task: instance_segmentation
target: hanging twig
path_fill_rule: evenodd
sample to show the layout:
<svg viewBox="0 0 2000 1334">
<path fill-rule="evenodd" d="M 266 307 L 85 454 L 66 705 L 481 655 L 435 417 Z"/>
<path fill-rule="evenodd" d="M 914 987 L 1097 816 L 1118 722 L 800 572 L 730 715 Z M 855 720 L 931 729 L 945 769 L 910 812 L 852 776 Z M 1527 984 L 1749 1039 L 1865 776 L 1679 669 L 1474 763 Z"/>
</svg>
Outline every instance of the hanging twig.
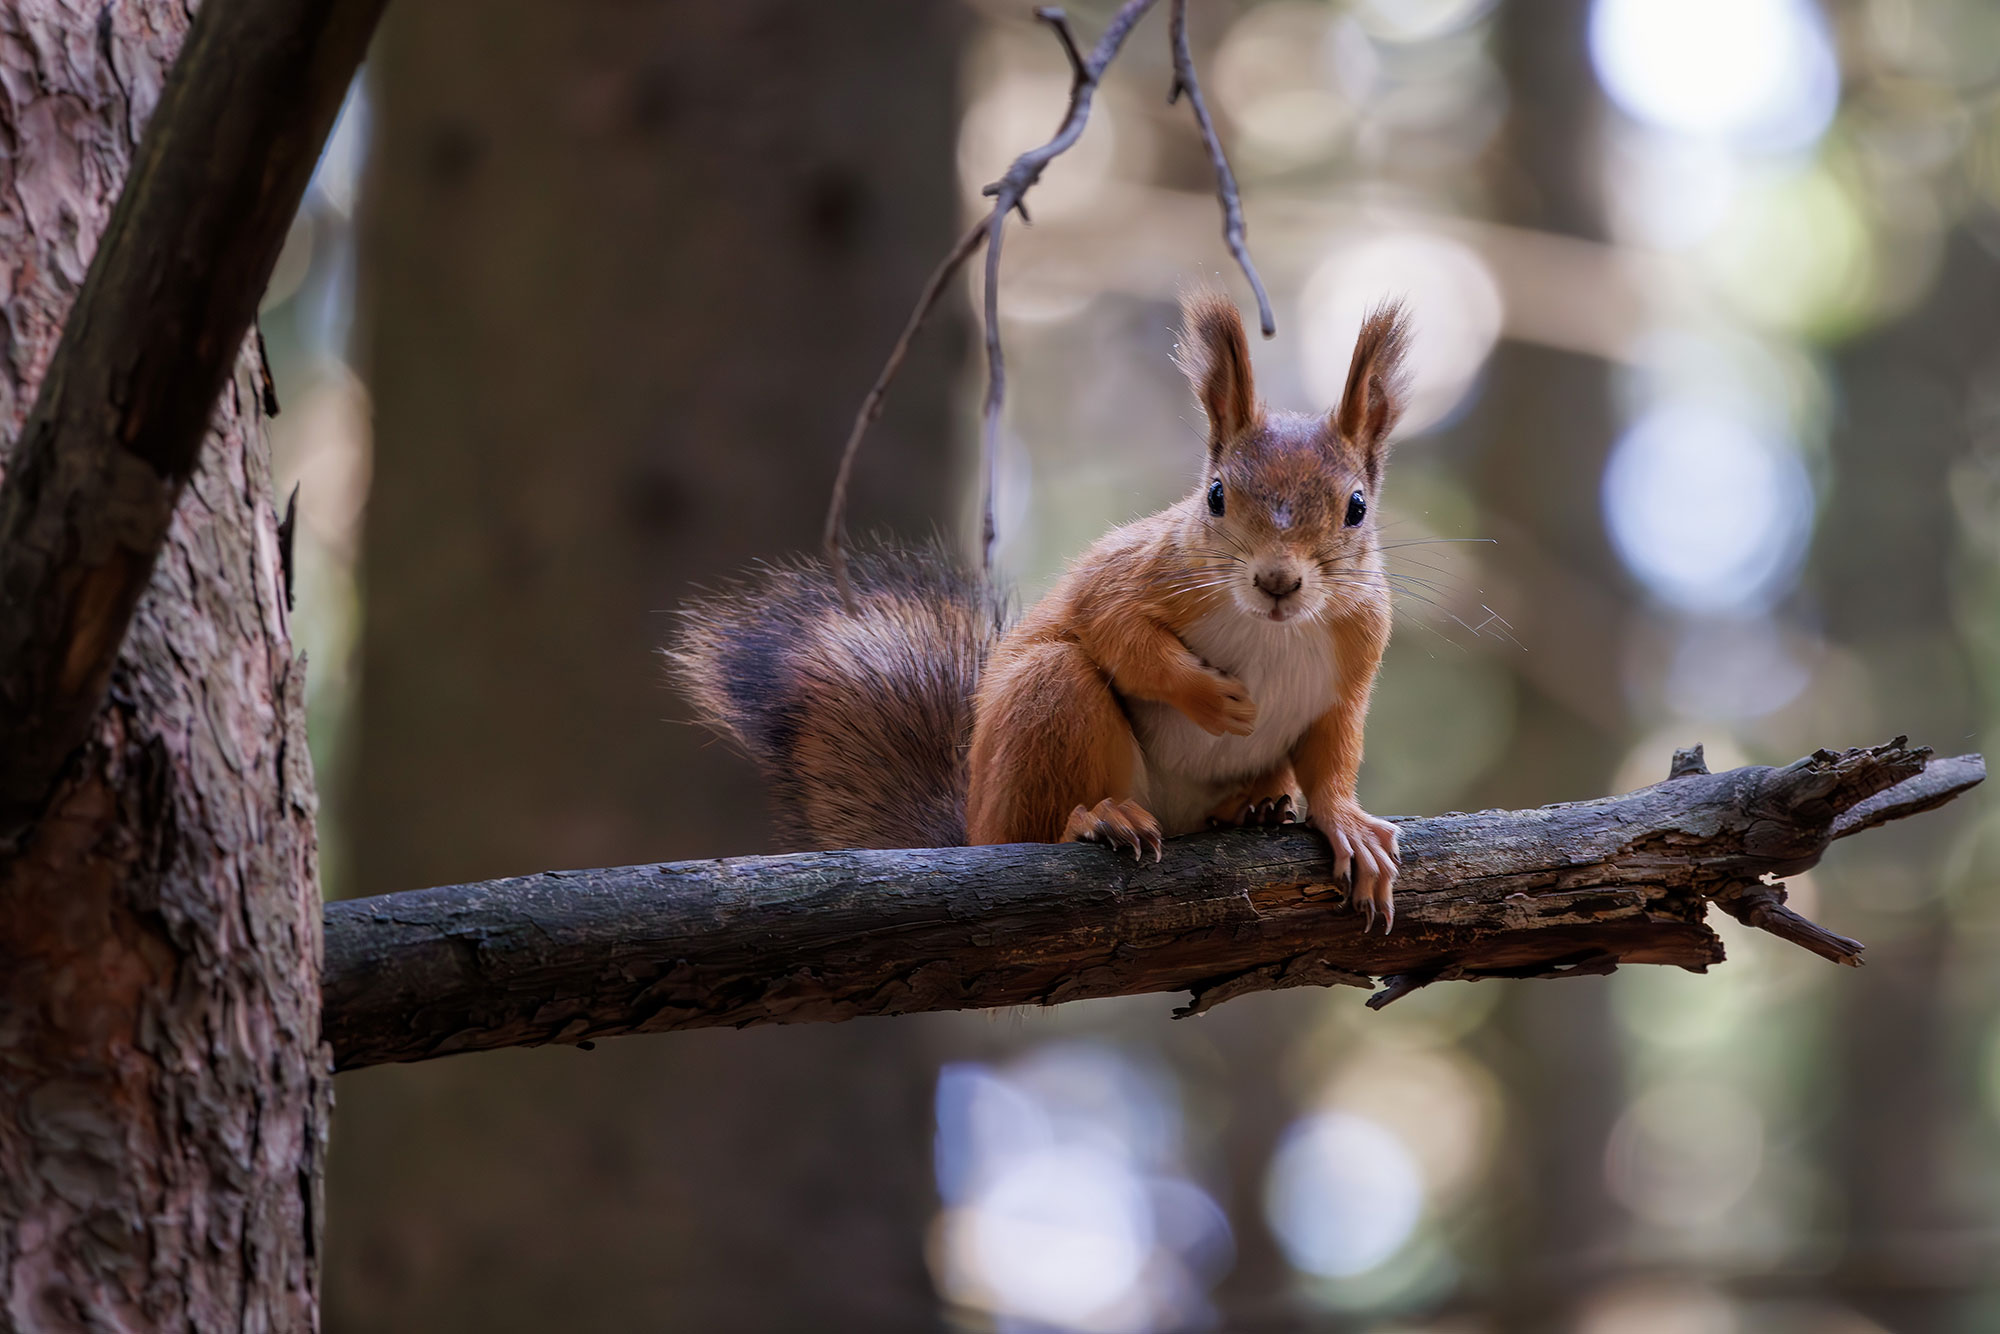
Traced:
<svg viewBox="0 0 2000 1334">
<path fill-rule="evenodd" d="M 1266 339 L 1275 336 L 1275 318 L 1265 289 L 1247 251 L 1244 222 L 1236 180 L 1224 153 L 1197 79 L 1188 37 L 1185 0 L 1172 0 L 1170 27 L 1175 77 L 1167 100 L 1171 106 L 1185 93 L 1216 175 L 1216 187 L 1224 218 L 1223 235 L 1226 243 L 1253 290 L 1258 305 L 1261 330 Z"/>
<path fill-rule="evenodd" d="M 1157 0 L 1125 0 L 1088 56 L 1083 55 L 1062 9 L 1039 7 L 1034 16 L 1053 30 L 1073 71 L 1068 108 L 1054 137 L 1017 157 L 1003 176 L 981 192 L 994 201 L 987 214 L 964 235 L 933 272 L 882 370 L 860 407 L 845 443 L 830 502 L 824 534 L 825 551 L 848 611 L 856 610 L 848 577 L 843 531 L 854 460 L 868 427 L 879 417 L 889 386 L 907 354 L 913 336 L 940 299 L 945 288 L 983 242 L 987 247 L 983 300 L 984 343 L 989 377 L 982 415 L 982 567 L 990 577 L 996 536 L 995 479 L 999 425 L 1005 397 L 1005 366 L 999 331 L 997 292 L 1001 245 L 1008 214 L 1016 212 L 1029 222 L 1024 197 L 1052 161 L 1070 148 L 1083 133 L 1096 88 L 1135 25 Z M 1224 236 L 1256 293 L 1264 335 L 1271 336 L 1276 328 L 1266 294 L 1244 248 L 1244 227 L 1237 190 L 1196 82 L 1185 31 L 1184 0 L 1175 0 L 1173 37 L 1176 97 L 1185 89 L 1217 175 L 1217 189 L 1225 220 Z"/>
<path fill-rule="evenodd" d="M 1086 61 L 1075 58 L 1076 45 L 1062 10 L 1050 7 L 1038 9 L 1035 17 L 1051 26 L 1071 57 L 1073 74 L 1068 111 L 1055 137 L 1018 157 L 999 180 L 985 187 L 983 193 L 995 200 L 987 221 L 987 249 L 983 296 L 988 384 L 982 414 L 982 569 L 990 578 L 997 536 L 995 490 L 999 429 L 1005 394 L 1005 365 L 999 330 L 997 295 L 1000 257 L 1007 214 L 1020 208 L 1026 220 L 1023 198 L 1051 161 L 1074 145 L 1083 132 L 1099 81 L 1139 18 L 1151 7 L 1155 0 L 1128 0 L 1116 14 Z"/>
<path fill-rule="evenodd" d="M 880 415 L 890 383 L 902 365 L 915 335 L 937 302 L 947 284 L 986 237 L 987 223 L 983 220 L 970 228 L 931 274 L 886 363 L 863 402 L 844 445 L 835 480 L 824 533 L 824 546 L 844 603 L 850 614 L 856 610 L 850 587 L 842 533 L 853 464 L 864 432 Z"/>
</svg>

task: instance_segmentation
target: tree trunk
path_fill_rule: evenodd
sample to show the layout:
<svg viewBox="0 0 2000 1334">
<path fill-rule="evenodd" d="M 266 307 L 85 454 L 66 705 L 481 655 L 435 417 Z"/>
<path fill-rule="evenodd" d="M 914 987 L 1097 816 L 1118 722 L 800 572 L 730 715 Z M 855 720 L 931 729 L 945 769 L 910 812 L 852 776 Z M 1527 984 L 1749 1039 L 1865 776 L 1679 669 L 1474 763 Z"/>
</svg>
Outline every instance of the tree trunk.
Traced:
<svg viewBox="0 0 2000 1334">
<path fill-rule="evenodd" d="M 319 1024 L 319 914 L 312 778 L 303 735 L 303 667 L 290 650 L 253 353 L 245 349 L 113 673 L 108 704 L 36 830 L 0 872 L 0 1318 L 6 1329 L 313 1329 L 316 1325 L 319 1179 L 331 1081 Z M 99 6 L 27 0 L 0 9 L 0 273 L 8 338 L 0 359 L 0 420 L 14 441 L 188 21 L 187 8 L 121 0 Z"/>
<path fill-rule="evenodd" d="M 688 725 L 655 656 L 691 586 L 814 544 L 844 429 L 954 224 L 955 13 L 917 0 L 840 5 L 733 0 L 666 6 L 438 0 L 389 12 L 371 65 L 378 136 L 361 226 L 362 367 L 376 400 L 376 465 L 364 540 L 364 620 L 348 895 L 548 868 L 750 852 L 765 845 L 762 796 L 749 766 Z M 344 1077 L 332 1188 L 329 1325 L 361 1329 L 914 1328 L 936 1321 L 920 1252 L 931 1201 L 927 1022 L 689 1036 L 658 1042 L 512 1054 Z M 857 529 L 879 521 L 918 535 L 949 515 L 951 339 L 925 337 L 856 478 Z"/>
<path fill-rule="evenodd" d="M 1563 1326 L 1580 1294 L 1575 1273 L 1616 1254 L 1624 1217 L 1606 1192 L 1601 1155 L 1624 1097 L 1621 1064 L 1607 978 L 1586 978 L 1564 988 L 1520 987 L 1507 992 L 1498 1017 L 1519 1060 L 1506 1065 L 1511 1140 L 1503 1155 L 1509 1224 L 1498 1237 L 1500 1329 L 1540 1330 Z M 1619 680 L 1623 623 L 1560 615 L 1565 592 L 1535 579 L 1539 569 L 1610 570 L 1617 564 L 1598 520 L 1598 480 L 1616 428 L 1608 367 L 1598 360 L 1507 342 L 1493 358 L 1488 394 L 1477 415 L 1488 436 L 1476 480 L 1482 509 L 1496 521 L 1497 560 L 1516 589 L 1535 657 L 1565 659 L 1594 684 Z M 1596 191 L 1596 133 L 1603 108 L 1585 45 L 1589 6 L 1581 0 L 1515 0 L 1499 12 L 1497 37 L 1509 88 L 1508 152 L 1517 174 L 1502 183 L 1502 217 L 1510 223 L 1596 240 L 1603 236 Z M 1625 701 L 1614 685 L 1605 687 L 1594 718 L 1524 681 L 1516 744 L 1502 773 L 1476 796 L 1510 805 L 1582 798 L 1601 791 L 1616 766 Z"/>
<path fill-rule="evenodd" d="M 1960 1148 L 1981 1133 L 1965 1114 L 1977 1102 L 1963 1016 L 1978 1014 L 1969 981 L 1991 971 L 1960 916 L 1938 890 L 1958 842 L 1940 826 L 1915 839 L 1898 830 L 1825 879 L 1844 919 L 1863 922 L 1882 942 L 1857 986 L 1839 988 L 1828 1030 L 1830 1128 L 1823 1167 L 1846 1221 L 1832 1286 L 1870 1318 L 1902 1334 L 1974 1328 L 1992 1319 L 1976 1294 L 1993 1283 L 1989 1266 L 1962 1239 L 1994 1226 L 1990 1195 L 1966 1190 Z M 1991 352 L 2000 338 L 2000 268 L 1989 251 L 1962 234 L 1951 241 L 1932 294 L 1910 314 L 1841 350 L 1835 362 L 1843 404 L 1828 446 L 1837 483 L 1827 498 L 1815 563 L 1824 588 L 1841 592 L 1825 606 L 1827 637 L 1866 661 L 1877 708 L 1908 716 L 1930 736 L 1972 735 L 1983 722 L 1962 644 L 1975 641 L 1989 612 L 1955 586 L 1953 504 L 1967 459 L 1979 456 L 1974 406 L 1994 373 Z M 1951 639 L 1955 613 L 1964 623 Z"/>
</svg>

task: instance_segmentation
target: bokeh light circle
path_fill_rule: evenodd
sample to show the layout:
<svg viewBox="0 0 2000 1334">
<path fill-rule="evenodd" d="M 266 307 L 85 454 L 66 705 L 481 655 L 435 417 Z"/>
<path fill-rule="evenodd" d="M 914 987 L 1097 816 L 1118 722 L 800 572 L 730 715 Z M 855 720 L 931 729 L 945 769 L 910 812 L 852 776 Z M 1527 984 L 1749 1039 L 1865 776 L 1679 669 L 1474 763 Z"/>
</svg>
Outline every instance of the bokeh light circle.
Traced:
<svg viewBox="0 0 2000 1334">
<path fill-rule="evenodd" d="M 1602 498 L 1609 535 L 1628 567 L 1662 601 L 1687 611 L 1702 613 L 1747 612 L 1768 607 L 1790 589 L 1805 551 L 1813 514 L 1813 491 L 1802 461 L 1789 444 L 1705 405 L 1667 404 L 1643 414 L 1616 443 L 1603 479 Z"/>
<path fill-rule="evenodd" d="M 1825 131 L 1838 104 L 1840 76 L 1836 53 L 1824 18 L 1810 0 L 1596 0 L 1590 18 L 1589 41 L 1593 62 L 1604 88 L 1618 105 L 1637 120 L 1679 133 L 1724 138 L 1766 152 L 1809 146 Z"/>
<path fill-rule="evenodd" d="M 1265 1198 L 1267 1217 L 1291 1263 L 1302 1271 L 1328 1278 L 1350 1278 L 1373 1270 L 1396 1254 L 1410 1237 L 1420 1219 L 1424 1197 L 1421 1169 L 1398 1137 L 1370 1119 L 1343 1112 L 1329 1112 L 1304 1118 L 1287 1130 L 1268 1171 Z"/>
<path fill-rule="evenodd" d="M 1317 404 L 1329 408 L 1339 401 L 1350 365 L 1355 339 L 1366 312 L 1385 299 L 1402 299 L 1409 311 L 1413 333 L 1409 354 L 1410 400 L 1398 433 L 1408 435 L 1439 423 L 1463 401 L 1501 333 L 1504 308 L 1499 286 L 1480 254 L 1452 238 L 1420 231 L 1402 231 L 1336 245 L 1304 285 L 1300 298 L 1304 379 Z"/>
<path fill-rule="evenodd" d="M 1153 1247 L 1152 1214 L 1142 1186 L 1117 1160 L 1086 1148 L 1057 1148 L 1015 1159 L 997 1176 L 966 1213 L 961 1243 L 970 1266 L 992 1287 L 1002 1311 L 1057 1324 L 1076 1324 L 1125 1297 L 1138 1281 Z"/>
</svg>

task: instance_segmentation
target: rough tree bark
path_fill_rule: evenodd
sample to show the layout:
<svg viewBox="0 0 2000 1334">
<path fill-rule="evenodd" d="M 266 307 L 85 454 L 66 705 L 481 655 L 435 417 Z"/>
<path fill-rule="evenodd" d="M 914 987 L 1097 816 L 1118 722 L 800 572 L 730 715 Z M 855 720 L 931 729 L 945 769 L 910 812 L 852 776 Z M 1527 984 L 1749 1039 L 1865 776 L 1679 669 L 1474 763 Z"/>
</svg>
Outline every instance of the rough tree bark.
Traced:
<svg viewBox="0 0 2000 1334">
<path fill-rule="evenodd" d="M 1938 806 L 1984 779 L 1979 756 L 1933 761 L 1897 743 L 1708 775 L 1695 754 L 1678 758 L 1672 779 L 1628 795 L 1519 812 L 1488 812 L 1403 821 L 1398 930 L 1371 935 L 1331 889 L 1323 842 L 1302 830 L 1220 834 L 1176 842 L 1163 862 L 1135 864 L 1102 848 L 1045 846 L 815 854 L 550 874 L 353 900 L 328 908 L 326 1028 L 341 1069 L 470 1051 L 693 1028 L 805 1022 L 1190 990 L 1190 1014 L 1251 991 L 1386 979 L 1376 1006 L 1438 979 L 1588 975 L 1633 962 L 1703 969 L 1724 957 L 1704 919 L 1709 903 L 1837 962 L 1858 965 L 1862 948 L 1791 913 L 1767 878 L 1810 868 L 1832 840 Z"/>
<path fill-rule="evenodd" d="M 0 493 L 0 825 L 0 1280 L 0 1326 L 10 1330 L 307 1330 L 317 1326 L 317 1196 L 331 1082 L 318 1022 L 319 919 L 311 776 L 302 729 L 303 666 L 290 651 L 263 430 L 260 368 L 241 337 L 380 0 L 216 0 L 193 24 L 184 5 L 23 0 L 0 7 L 0 166 L 0 413 L 15 470 Z M 169 68 L 185 36 L 196 69 Z M 162 127 L 137 140 L 158 103 Z"/>
<path fill-rule="evenodd" d="M 0 849 L 11 846 L 39 814 L 56 776 L 88 732 L 183 487 L 196 463 L 212 411 L 383 0 L 220 0 L 188 30 L 188 51 L 161 89 L 151 59 L 130 71 L 119 67 L 118 18 L 150 29 L 151 17 L 140 5 L 105 5 L 93 20 L 100 48 L 81 52 L 60 39 L 86 30 L 77 7 L 58 3 L 10 6 L 27 42 L 17 49 L 24 111 L 14 136 L 30 165 L 16 199 L 31 228 L 51 230 L 68 268 L 90 263 L 24 425 L 16 422 L 7 483 L 0 487 L 0 584 L 8 609 L 0 621 Z M 83 118 L 69 118 L 70 80 L 106 76 L 125 113 L 110 129 L 128 135 L 161 105 L 108 220 L 79 231 L 80 210 L 120 184 L 125 164 L 103 160 Z M 183 12 L 161 29 L 164 42 L 179 39 Z M 54 84 L 31 82 L 44 69 L 57 75 Z M 90 262 L 100 229 L 105 243 Z"/>
</svg>

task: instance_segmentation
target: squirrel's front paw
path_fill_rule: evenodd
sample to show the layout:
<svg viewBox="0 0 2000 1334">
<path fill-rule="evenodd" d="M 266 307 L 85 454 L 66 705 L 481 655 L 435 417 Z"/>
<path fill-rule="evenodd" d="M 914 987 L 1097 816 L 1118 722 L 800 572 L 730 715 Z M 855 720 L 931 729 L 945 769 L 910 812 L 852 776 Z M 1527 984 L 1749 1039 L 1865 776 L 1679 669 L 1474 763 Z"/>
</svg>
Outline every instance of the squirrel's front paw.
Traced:
<svg viewBox="0 0 2000 1334">
<path fill-rule="evenodd" d="M 1218 672 L 1204 676 L 1205 687 L 1192 692 L 1175 704 L 1186 716 L 1210 735 L 1249 736 L 1254 729 L 1258 709 L 1240 681 Z"/>
<path fill-rule="evenodd" d="M 1356 803 L 1346 799 L 1310 811 L 1311 823 L 1327 837 L 1333 849 L 1335 877 L 1351 883 L 1351 904 L 1367 916 L 1364 932 L 1371 928 L 1378 914 L 1383 918 L 1385 936 L 1393 926 L 1394 910 L 1392 890 L 1399 866 L 1398 829 L 1394 823 L 1371 816 Z"/>
</svg>

